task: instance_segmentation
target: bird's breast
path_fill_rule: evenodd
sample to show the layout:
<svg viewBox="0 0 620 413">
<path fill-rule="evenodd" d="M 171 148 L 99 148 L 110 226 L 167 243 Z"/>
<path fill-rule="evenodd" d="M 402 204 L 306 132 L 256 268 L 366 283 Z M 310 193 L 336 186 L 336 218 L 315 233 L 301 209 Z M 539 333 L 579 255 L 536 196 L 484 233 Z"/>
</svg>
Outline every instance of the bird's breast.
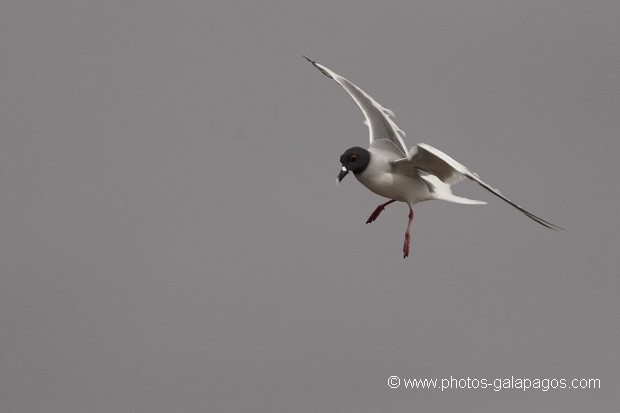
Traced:
<svg viewBox="0 0 620 413">
<path fill-rule="evenodd" d="M 373 192 L 381 196 L 412 204 L 430 199 L 430 194 L 427 187 L 419 177 L 395 174 L 384 169 L 374 168 L 370 166 L 362 173 L 356 175 L 356 178 L 366 187 Z"/>
</svg>

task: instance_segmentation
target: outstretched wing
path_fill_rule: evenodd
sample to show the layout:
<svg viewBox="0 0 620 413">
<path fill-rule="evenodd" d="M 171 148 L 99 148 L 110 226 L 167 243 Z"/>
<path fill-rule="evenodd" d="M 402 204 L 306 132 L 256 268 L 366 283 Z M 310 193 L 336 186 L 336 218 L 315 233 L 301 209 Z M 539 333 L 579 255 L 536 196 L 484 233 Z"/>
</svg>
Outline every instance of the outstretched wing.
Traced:
<svg viewBox="0 0 620 413">
<path fill-rule="evenodd" d="M 488 191 L 500 198 L 524 214 L 529 218 L 546 227 L 555 230 L 564 229 L 537 216 L 518 205 L 500 193 L 500 191 L 492 187 L 481 179 L 478 175 L 446 154 L 435 148 L 429 145 L 422 143 L 411 149 L 407 157 L 392 162 L 392 166 L 398 171 L 409 174 L 413 172 L 414 169 L 418 169 L 436 176 L 442 181 L 450 185 L 452 185 L 466 178 L 470 179 L 476 182 Z"/>
<path fill-rule="evenodd" d="M 383 107 L 368 94 L 345 78 L 337 74 L 328 68 L 304 56 L 310 62 L 325 75 L 339 83 L 353 99 L 364 114 L 370 133 L 370 146 L 375 148 L 394 153 L 401 157 L 407 156 L 407 149 L 403 140 L 405 134 L 393 121 L 394 115 L 393 111 Z"/>
</svg>

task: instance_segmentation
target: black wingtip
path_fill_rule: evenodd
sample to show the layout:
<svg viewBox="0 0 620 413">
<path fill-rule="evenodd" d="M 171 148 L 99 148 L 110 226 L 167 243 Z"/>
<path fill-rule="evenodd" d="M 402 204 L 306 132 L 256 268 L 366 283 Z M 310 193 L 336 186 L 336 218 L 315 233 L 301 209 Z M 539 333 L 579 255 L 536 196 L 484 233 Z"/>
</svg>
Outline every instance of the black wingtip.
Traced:
<svg viewBox="0 0 620 413">
<path fill-rule="evenodd" d="M 533 220 L 541 225 L 545 227 L 556 231 L 561 230 L 565 230 L 565 228 L 560 227 L 545 220 L 527 211 L 522 208 L 520 208 L 521 212 L 522 212 L 529 218 Z"/>
<path fill-rule="evenodd" d="M 467 177 L 475 181 L 485 189 L 496 196 L 502 199 L 515 208 L 521 212 L 526 216 L 541 225 L 545 227 L 557 231 L 566 229 L 551 223 L 537 216 L 523 208 L 504 196 L 497 190 L 493 188 L 481 180 L 479 178 L 477 175 L 472 175 Z"/>
<path fill-rule="evenodd" d="M 549 228 L 556 231 L 565 231 L 566 229 L 564 228 L 551 223 L 546 222 L 549 224 Z"/>
<path fill-rule="evenodd" d="M 330 78 L 331 79 L 333 79 L 332 75 L 331 75 L 326 71 L 315 61 L 311 59 L 304 55 L 301 55 L 312 64 L 326 76 Z"/>
</svg>

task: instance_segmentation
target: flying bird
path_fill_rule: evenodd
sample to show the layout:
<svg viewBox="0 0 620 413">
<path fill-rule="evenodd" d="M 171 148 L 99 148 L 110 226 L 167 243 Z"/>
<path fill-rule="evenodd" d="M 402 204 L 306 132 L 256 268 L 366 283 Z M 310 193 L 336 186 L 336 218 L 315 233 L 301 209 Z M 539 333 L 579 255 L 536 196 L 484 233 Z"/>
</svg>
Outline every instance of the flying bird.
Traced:
<svg viewBox="0 0 620 413">
<path fill-rule="evenodd" d="M 443 152 L 427 144 L 420 143 L 408 150 L 404 142 L 405 133 L 394 123 L 394 112 L 384 107 L 356 85 L 323 65 L 307 57 L 303 56 L 327 77 L 337 82 L 351 97 L 362 111 L 370 133 L 370 144 L 368 148 L 354 147 L 347 149 L 340 157 L 342 168 L 336 179 L 338 184 L 351 171 L 359 182 L 373 192 L 390 200 L 376 207 L 367 220 L 367 224 L 376 220 L 385 207 L 396 201 L 405 202 L 409 207 L 409 213 L 403 248 L 404 259 L 409 255 L 410 243 L 410 230 L 414 215 L 413 204 L 429 200 L 441 200 L 462 204 L 486 204 L 486 202 L 464 198 L 452 193 L 451 186 L 467 178 L 474 181 L 521 212 L 529 218 L 543 226 L 555 230 L 564 229 L 533 214 L 504 196 L 497 190 L 482 180 L 478 175 Z"/>
</svg>

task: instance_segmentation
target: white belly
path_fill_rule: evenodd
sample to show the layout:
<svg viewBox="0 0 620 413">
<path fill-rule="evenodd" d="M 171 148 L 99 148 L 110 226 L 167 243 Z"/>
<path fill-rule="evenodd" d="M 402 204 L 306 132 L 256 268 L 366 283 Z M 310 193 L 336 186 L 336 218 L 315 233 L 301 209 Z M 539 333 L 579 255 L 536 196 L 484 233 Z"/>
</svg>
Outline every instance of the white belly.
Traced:
<svg viewBox="0 0 620 413">
<path fill-rule="evenodd" d="M 433 199 L 425 183 L 418 177 L 413 177 L 383 172 L 386 169 L 378 167 L 371 162 L 367 168 L 362 174 L 356 175 L 357 180 L 374 193 L 387 198 L 409 203 L 412 205 L 419 202 L 431 199 Z"/>
</svg>

